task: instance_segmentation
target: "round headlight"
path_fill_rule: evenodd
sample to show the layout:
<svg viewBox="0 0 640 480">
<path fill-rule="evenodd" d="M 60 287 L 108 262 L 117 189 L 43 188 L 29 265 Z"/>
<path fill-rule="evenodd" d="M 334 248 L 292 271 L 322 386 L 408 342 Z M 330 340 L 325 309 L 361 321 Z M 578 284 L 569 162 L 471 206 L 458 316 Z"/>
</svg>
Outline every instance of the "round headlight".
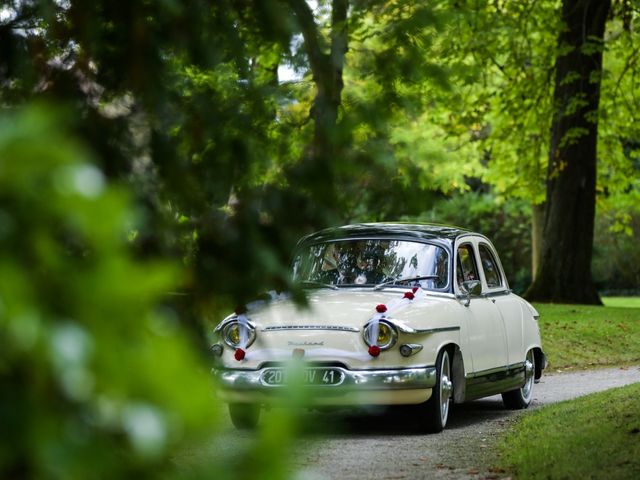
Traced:
<svg viewBox="0 0 640 480">
<path fill-rule="evenodd" d="M 386 320 L 380 320 L 378 324 L 378 333 L 376 339 L 377 346 L 382 350 L 386 350 L 392 348 L 397 341 L 398 335 L 396 327 Z M 372 346 L 371 340 L 374 326 L 373 322 L 366 325 L 363 332 L 365 342 L 368 346 Z"/>
<path fill-rule="evenodd" d="M 245 348 L 250 346 L 255 341 L 256 333 L 255 328 L 249 324 L 240 324 L 237 320 L 233 320 L 225 325 L 222 329 L 221 336 L 224 342 L 232 348 L 238 348 L 244 344 Z"/>
</svg>

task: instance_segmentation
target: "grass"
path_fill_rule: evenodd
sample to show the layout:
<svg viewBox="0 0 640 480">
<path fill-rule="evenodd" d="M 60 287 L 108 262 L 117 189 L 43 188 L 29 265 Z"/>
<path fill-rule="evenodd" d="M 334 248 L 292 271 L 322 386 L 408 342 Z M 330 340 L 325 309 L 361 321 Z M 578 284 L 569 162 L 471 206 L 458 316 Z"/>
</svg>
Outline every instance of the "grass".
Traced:
<svg viewBox="0 0 640 480">
<path fill-rule="evenodd" d="M 501 441 L 499 447 L 502 466 L 522 479 L 636 479 L 640 477 L 640 383 L 548 406 L 521 417 L 518 422 Z"/>
<path fill-rule="evenodd" d="M 611 307 L 636 308 L 640 308 L 640 297 L 603 297 L 602 300 L 606 307 Z"/>
<path fill-rule="evenodd" d="M 602 479 L 640 479 L 640 383 L 548 406 L 521 417 L 517 423 L 505 436 L 498 446 L 503 466 L 519 478 L 534 479 L 568 479 L 579 478 Z M 535 304 L 541 316 L 539 321 L 544 349 L 550 360 L 549 370 L 554 371 L 574 368 L 640 363 L 640 297 L 604 297 L 604 307 L 575 305 Z"/>
<path fill-rule="evenodd" d="M 549 371 L 576 368 L 591 368 L 597 366 L 619 365 L 640 363 L 640 297 L 609 297 L 604 299 L 605 306 L 566 305 L 556 304 L 534 304 L 540 315 L 539 322 L 544 349 L 549 361 Z"/>
</svg>

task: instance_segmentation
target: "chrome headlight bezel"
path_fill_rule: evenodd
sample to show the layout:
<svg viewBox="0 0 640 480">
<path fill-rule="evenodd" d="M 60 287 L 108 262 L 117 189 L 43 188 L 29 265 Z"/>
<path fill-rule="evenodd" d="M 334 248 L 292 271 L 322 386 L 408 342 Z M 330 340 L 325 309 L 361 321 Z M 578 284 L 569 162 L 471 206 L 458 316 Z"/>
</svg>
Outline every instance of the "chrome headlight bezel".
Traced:
<svg viewBox="0 0 640 480">
<path fill-rule="evenodd" d="M 398 339 L 398 329 L 392 322 L 387 319 L 379 319 L 379 325 L 380 331 L 383 329 L 388 329 L 389 335 L 389 339 L 385 344 L 377 343 L 377 346 L 382 350 L 388 350 L 392 348 L 397 343 Z M 373 321 L 366 323 L 363 329 L 363 339 L 367 346 L 372 346 L 369 340 L 370 334 L 370 330 L 373 326 Z"/>
<path fill-rule="evenodd" d="M 235 349 L 241 346 L 239 342 L 234 342 L 231 337 L 233 330 L 242 327 L 236 316 L 219 325 L 214 331 L 219 334 L 223 342 L 232 349 Z M 256 330 L 255 325 L 251 322 L 247 322 L 243 324 L 247 326 L 248 338 L 247 343 L 243 346 L 246 348 L 252 345 L 256 339 Z"/>
</svg>

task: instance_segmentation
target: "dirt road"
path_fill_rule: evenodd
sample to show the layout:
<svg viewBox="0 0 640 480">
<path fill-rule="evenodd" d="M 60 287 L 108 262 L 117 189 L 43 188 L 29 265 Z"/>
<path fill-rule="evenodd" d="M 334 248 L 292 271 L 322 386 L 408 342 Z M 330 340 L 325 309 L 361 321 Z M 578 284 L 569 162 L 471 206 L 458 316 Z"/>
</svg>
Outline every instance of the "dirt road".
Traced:
<svg viewBox="0 0 640 480">
<path fill-rule="evenodd" d="M 491 447 L 496 437 L 522 413 L 504 410 L 500 395 L 462 405 L 453 407 L 446 430 L 439 434 L 427 435 L 407 431 L 406 419 L 396 414 L 387 425 L 382 426 L 380 417 L 373 415 L 340 418 L 340 422 L 346 421 L 347 428 L 338 433 L 322 434 L 315 438 L 311 436 L 302 441 L 294 467 L 298 470 L 298 478 L 309 479 L 409 479 L 432 478 L 456 479 L 503 478 L 505 474 L 489 470 L 494 459 Z M 535 386 L 532 408 L 640 381 L 640 367 L 602 369 L 583 372 L 562 372 L 544 376 L 541 382 Z"/>
<path fill-rule="evenodd" d="M 304 415 L 309 422 L 301 437 L 296 440 L 296 448 L 289 466 L 292 478 L 303 480 L 352 479 L 445 479 L 450 480 L 469 479 L 504 478 L 506 473 L 490 471 L 496 460 L 493 447 L 496 437 L 525 412 L 504 410 L 500 395 L 462 405 L 452 406 L 447 427 L 441 434 L 426 435 L 412 428 L 410 420 L 398 410 L 381 414 L 361 414 L 311 413 Z M 547 374 L 534 388 L 533 408 L 640 381 L 640 366 Z M 235 431 L 225 414 L 223 429 L 201 455 L 225 455 L 248 448 L 256 438 L 254 433 Z M 184 458 L 177 463 L 190 462 Z"/>
</svg>

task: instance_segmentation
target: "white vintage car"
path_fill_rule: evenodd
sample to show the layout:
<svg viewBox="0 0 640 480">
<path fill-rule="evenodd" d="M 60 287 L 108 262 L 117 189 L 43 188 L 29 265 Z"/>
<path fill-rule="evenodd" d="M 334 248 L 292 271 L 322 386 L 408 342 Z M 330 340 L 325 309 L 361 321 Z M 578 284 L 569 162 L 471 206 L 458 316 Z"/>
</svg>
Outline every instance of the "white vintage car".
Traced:
<svg viewBox="0 0 640 480">
<path fill-rule="evenodd" d="M 297 246 L 292 265 L 294 280 L 307 288 L 308 306 L 300 306 L 285 295 L 272 295 L 272 300 L 253 303 L 224 319 L 216 328 L 212 351 L 217 359 L 213 371 L 221 398 L 229 404 L 230 417 L 237 428 L 255 428 L 262 406 L 280 402 L 292 377 L 290 365 L 296 365 L 297 378 L 312 406 L 411 405 L 416 419 L 425 431 L 438 432 L 446 426 L 450 402 L 459 403 L 500 393 L 507 408 L 525 408 L 531 403 L 533 386 L 540 377 L 547 361 L 541 345 L 537 310 L 510 290 L 496 250 L 486 237 L 462 229 L 437 225 L 392 223 L 388 224 L 357 224 L 326 230 L 304 237 Z"/>
</svg>

